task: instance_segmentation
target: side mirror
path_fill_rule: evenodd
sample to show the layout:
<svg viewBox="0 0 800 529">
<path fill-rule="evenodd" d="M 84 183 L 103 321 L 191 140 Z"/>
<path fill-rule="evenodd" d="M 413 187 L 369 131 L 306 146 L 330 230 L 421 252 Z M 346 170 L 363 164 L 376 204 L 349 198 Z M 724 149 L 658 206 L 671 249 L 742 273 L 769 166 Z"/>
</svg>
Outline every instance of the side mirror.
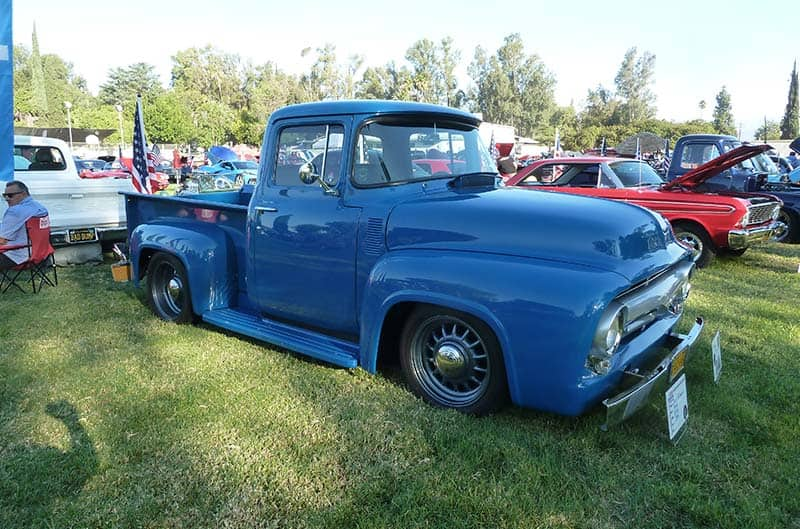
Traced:
<svg viewBox="0 0 800 529">
<path fill-rule="evenodd" d="M 313 184 L 317 179 L 319 175 L 317 174 L 313 163 L 309 162 L 301 165 L 298 171 L 298 175 L 301 181 L 306 184 Z"/>
</svg>

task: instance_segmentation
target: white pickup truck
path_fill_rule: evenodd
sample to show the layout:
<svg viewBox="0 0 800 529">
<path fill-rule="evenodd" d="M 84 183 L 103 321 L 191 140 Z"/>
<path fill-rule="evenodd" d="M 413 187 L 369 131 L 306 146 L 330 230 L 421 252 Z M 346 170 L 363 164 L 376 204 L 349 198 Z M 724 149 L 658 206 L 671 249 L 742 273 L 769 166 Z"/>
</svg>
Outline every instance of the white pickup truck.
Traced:
<svg viewBox="0 0 800 529">
<path fill-rule="evenodd" d="M 84 179 L 79 176 L 70 148 L 64 141 L 52 138 L 14 135 L 14 178 L 25 183 L 33 197 L 48 209 L 51 222 L 51 241 L 55 248 L 90 244 L 99 247 L 101 243 L 125 240 L 127 236 L 124 197 L 118 192 L 134 190 L 130 179 L 99 178 L 95 179 Z M 0 208 L 0 215 L 5 209 L 5 203 Z"/>
</svg>

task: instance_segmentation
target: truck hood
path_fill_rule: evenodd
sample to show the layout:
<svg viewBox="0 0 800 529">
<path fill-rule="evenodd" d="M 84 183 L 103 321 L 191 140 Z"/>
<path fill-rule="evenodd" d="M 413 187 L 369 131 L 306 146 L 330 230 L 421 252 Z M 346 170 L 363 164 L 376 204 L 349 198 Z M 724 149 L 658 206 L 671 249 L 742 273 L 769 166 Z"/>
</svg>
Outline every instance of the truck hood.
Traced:
<svg viewBox="0 0 800 529">
<path fill-rule="evenodd" d="M 437 193 L 398 204 L 391 212 L 387 221 L 387 245 L 390 251 L 416 249 L 487 253 L 540 259 L 586 266 L 619 273 L 631 282 L 641 280 L 664 268 L 686 254 L 685 248 L 675 242 L 667 221 L 649 211 L 634 205 L 574 195 L 522 189 L 500 188 L 476 193 L 466 190 Z"/>
<path fill-rule="evenodd" d="M 800 153 L 800 137 L 797 137 L 799 138 L 795 138 L 789 145 L 789 148 L 797 153 Z"/>
<path fill-rule="evenodd" d="M 693 187 L 698 185 L 745 160 L 753 157 L 772 148 L 770 145 L 764 144 L 758 145 L 743 145 L 735 148 L 695 168 L 674 180 L 663 185 L 661 189 L 669 189 L 677 187 Z"/>
</svg>

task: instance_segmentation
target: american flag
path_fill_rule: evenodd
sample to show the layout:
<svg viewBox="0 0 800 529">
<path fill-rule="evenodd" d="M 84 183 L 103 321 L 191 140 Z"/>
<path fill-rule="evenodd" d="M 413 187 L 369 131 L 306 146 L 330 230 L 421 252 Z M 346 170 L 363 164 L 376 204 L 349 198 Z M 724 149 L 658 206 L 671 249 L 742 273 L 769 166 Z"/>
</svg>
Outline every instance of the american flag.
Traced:
<svg viewBox="0 0 800 529">
<path fill-rule="evenodd" d="M 664 153 L 662 165 L 665 175 L 669 171 L 671 160 L 670 161 L 669 145 L 669 141 L 665 139 Z"/>
<path fill-rule="evenodd" d="M 493 159 L 497 160 L 500 156 L 500 153 L 497 147 L 495 140 L 494 130 L 492 130 L 490 141 L 490 153 Z"/>
<path fill-rule="evenodd" d="M 133 148 L 132 170 L 133 172 L 133 184 L 138 192 L 143 193 L 152 194 L 153 192 L 150 181 L 150 175 L 155 173 L 156 157 L 147 146 L 147 142 L 145 134 L 141 104 L 141 97 L 137 97 L 137 101 L 134 119 Z"/>
<path fill-rule="evenodd" d="M 606 156 L 606 139 L 607 138 L 603 137 L 600 149 L 600 156 Z"/>
</svg>

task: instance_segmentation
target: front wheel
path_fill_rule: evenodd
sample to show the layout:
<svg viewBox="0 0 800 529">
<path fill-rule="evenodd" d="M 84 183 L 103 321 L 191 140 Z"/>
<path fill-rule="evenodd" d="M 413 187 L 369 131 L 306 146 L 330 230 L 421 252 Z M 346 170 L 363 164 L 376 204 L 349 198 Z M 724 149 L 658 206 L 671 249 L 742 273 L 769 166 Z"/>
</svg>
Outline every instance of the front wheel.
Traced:
<svg viewBox="0 0 800 529">
<path fill-rule="evenodd" d="M 781 209 L 777 220 L 786 226 L 784 230 L 778 235 L 772 238 L 776 241 L 784 243 L 794 243 L 800 241 L 800 222 L 798 222 L 797 217 L 790 212 L 784 209 Z"/>
<path fill-rule="evenodd" d="M 194 318 L 191 302 L 188 277 L 184 266 L 176 257 L 165 253 L 159 253 L 152 257 L 148 267 L 147 278 L 147 289 L 149 305 L 155 314 L 164 320 L 179 323 L 190 323 Z"/>
<path fill-rule="evenodd" d="M 702 268 L 708 265 L 716 254 L 710 238 L 703 228 L 689 224 L 678 223 L 673 228 L 674 233 L 676 238 L 691 249 L 694 261 L 698 268 Z"/>
<path fill-rule="evenodd" d="M 494 334 L 486 324 L 469 315 L 435 306 L 422 306 L 413 311 L 406 324 L 402 335 L 400 361 L 405 378 L 413 391 L 428 402 L 436 406 L 451 408 L 474 415 L 484 415 L 499 409 L 505 403 L 508 394 L 506 376 L 501 349 Z"/>
</svg>

